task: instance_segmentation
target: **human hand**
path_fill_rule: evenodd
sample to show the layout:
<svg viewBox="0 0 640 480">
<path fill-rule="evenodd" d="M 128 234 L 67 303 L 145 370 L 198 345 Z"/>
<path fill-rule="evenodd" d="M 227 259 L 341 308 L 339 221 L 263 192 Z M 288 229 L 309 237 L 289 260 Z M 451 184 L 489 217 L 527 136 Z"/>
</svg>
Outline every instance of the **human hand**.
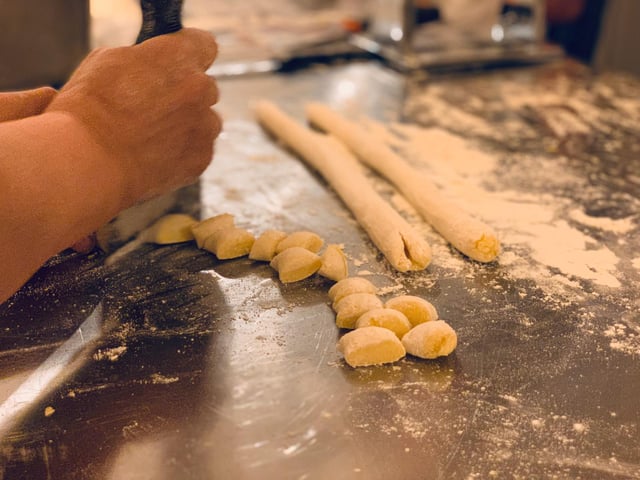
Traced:
<svg viewBox="0 0 640 480">
<path fill-rule="evenodd" d="M 17 120 L 42 113 L 56 95 L 57 91 L 50 87 L 42 87 L 30 90 L 13 92 L 0 92 L 0 122 Z"/>
<path fill-rule="evenodd" d="M 97 143 L 104 154 L 104 158 L 120 173 L 124 181 L 122 209 L 137 202 L 193 182 L 210 162 L 213 154 L 213 143 L 221 128 L 221 120 L 210 107 L 218 101 L 218 91 L 215 81 L 205 73 L 217 55 L 217 46 L 212 35 L 196 29 L 184 29 L 178 32 L 153 38 L 134 46 L 95 50 L 86 58 L 49 106 L 46 111 L 68 114 L 78 121 Z"/>
</svg>

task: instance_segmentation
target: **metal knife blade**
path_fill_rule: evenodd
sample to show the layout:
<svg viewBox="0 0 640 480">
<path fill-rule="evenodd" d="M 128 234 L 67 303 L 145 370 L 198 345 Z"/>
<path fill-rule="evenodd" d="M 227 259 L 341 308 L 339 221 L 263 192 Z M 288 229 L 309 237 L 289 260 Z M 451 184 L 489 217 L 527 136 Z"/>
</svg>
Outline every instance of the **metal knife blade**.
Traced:
<svg viewBox="0 0 640 480">
<path fill-rule="evenodd" d="M 41 364 L 33 372 L 0 406 L 0 439 L 17 423 L 24 414 L 46 395 L 50 393 L 78 370 L 85 363 L 86 359 L 82 354 L 89 355 L 93 350 L 97 342 L 105 333 L 103 314 L 103 305 L 101 301 L 91 313 L 68 339 L 61 345 Z"/>
</svg>

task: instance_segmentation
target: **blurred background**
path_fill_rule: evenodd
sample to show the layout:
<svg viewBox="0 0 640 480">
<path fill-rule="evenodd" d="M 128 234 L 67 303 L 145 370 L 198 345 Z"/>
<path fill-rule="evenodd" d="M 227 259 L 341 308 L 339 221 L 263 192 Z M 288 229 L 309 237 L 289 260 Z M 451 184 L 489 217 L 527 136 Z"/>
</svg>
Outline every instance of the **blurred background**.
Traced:
<svg viewBox="0 0 640 480">
<path fill-rule="evenodd" d="M 2 0 L 0 6 L 0 89 L 26 88 L 46 84 L 60 86 L 90 48 L 131 44 L 137 35 L 141 14 L 138 0 L 49 0 L 45 2 L 18 0 Z M 357 30 L 364 30 L 379 36 L 386 26 L 380 23 L 380 17 L 393 22 L 393 15 L 402 10 L 402 1 L 390 0 L 272 0 L 268 2 L 253 0 L 184 0 L 184 25 L 208 29 L 216 34 L 221 48 L 220 62 L 256 61 L 280 56 L 299 47 L 334 40 Z M 560 45 L 568 55 L 593 66 L 597 70 L 620 70 L 640 75 L 640 28 L 640 0 L 540 0 L 545 6 L 543 35 L 547 41 Z M 444 24 L 466 32 L 486 34 L 488 40 L 493 42 L 521 38 L 526 17 L 537 0 L 413 0 L 411 16 L 414 26 Z M 423 37 L 422 48 L 429 48 L 431 37 Z M 391 25 L 390 36 L 395 35 Z"/>
</svg>

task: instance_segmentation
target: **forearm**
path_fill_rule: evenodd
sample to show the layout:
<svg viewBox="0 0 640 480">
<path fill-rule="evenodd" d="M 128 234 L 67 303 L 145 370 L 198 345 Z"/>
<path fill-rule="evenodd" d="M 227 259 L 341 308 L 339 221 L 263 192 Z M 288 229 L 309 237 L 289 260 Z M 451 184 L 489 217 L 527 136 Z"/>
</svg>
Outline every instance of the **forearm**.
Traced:
<svg viewBox="0 0 640 480">
<path fill-rule="evenodd" d="M 0 235 L 0 304 L 24 283 L 49 258 L 108 221 L 131 202 L 131 198 L 127 198 L 123 168 L 106 154 L 83 126 L 70 115 L 59 113 L 49 113 L 25 119 L 0 124 L 0 217 L 2 223 Z"/>
</svg>

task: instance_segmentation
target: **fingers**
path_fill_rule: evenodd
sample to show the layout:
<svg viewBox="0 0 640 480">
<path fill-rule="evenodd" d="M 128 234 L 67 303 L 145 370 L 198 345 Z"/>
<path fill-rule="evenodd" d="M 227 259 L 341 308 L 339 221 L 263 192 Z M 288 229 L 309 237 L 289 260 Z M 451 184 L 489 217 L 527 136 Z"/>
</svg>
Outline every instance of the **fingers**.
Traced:
<svg viewBox="0 0 640 480">
<path fill-rule="evenodd" d="M 200 175 L 212 160 L 215 140 L 221 131 L 222 123 L 218 114 L 213 109 L 208 109 L 200 118 L 198 124 L 194 126 L 189 134 L 190 140 L 189 150 L 193 163 L 189 168 L 191 175 Z"/>
<path fill-rule="evenodd" d="M 219 97 L 219 92 L 216 81 L 211 77 L 207 76 L 206 81 L 207 86 L 206 93 L 204 97 L 207 105 L 212 106 L 218 103 Z"/>
<path fill-rule="evenodd" d="M 75 252 L 80 253 L 86 254 L 91 252 L 96 246 L 97 242 L 95 233 L 88 236 L 74 243 L 71 247 Z"/>
<path fill-rule="evenodd" d="M 216 58 L 218 50 L 217 44 L 213 35 L 203 30 L 189 28 L 185 28 L 177 32 L 169 34 L 154 37 L 132 48 L 135 48 L 152 58 L 162 54 L 165 58 L 172 59 L 185 65 L 191 65 L 201 71 L 207 70 Z"/>
<path fill-rule="evenodd" d="M 204 171 L 211 162 L 213 158 L 215 140 L 221 131 L 222 123 L 218 114 L 213 109 L 208 109 L 206 113 L 202 116 L 197 124 L 188 132 L 189 144 L 188 165 L 183 165 L 185 168 L 184 172 L 186 173 L 185 184 L 192 182 Z"/>
<path fill-rule="evenodd" d="M 56 95 L 56 90 L 50 87 L 43 87 L 25 91 L 0 93 L 0 122 L 6 121 L 17 120 L 42 113 Z"/>
<path fill-rule="evenodd" d="M 223 124 L 221 117 L 220 117 L 216 111 L 212 110 L 209 111 L 211 111 L 211 115 L 210 120 L 212 123 L 213 137 L 214 141 L 219 135 L 222 130 Z"/>
<path fill-rule="evenodd" d="M 185 46 L 192 54 L 197 66 L 203 70 L 208 69 L 214 61 L 218 52 L 218 47 L 213 35 L 202 30 L 188 28 L 171 35 L 184 37 L 187 42 Z"/>
<path fill-rule="evenodd" d="M 215 105 L 218 101 L 219 97 L 219 93 L 215 79 L 203 73 L 195 75 L 192 75 L 184 79 L 181 85 L 180 84 L 181 95 L 185 102 L 196 105 L 205 105 L 209 107 Z"/>
</svg>

